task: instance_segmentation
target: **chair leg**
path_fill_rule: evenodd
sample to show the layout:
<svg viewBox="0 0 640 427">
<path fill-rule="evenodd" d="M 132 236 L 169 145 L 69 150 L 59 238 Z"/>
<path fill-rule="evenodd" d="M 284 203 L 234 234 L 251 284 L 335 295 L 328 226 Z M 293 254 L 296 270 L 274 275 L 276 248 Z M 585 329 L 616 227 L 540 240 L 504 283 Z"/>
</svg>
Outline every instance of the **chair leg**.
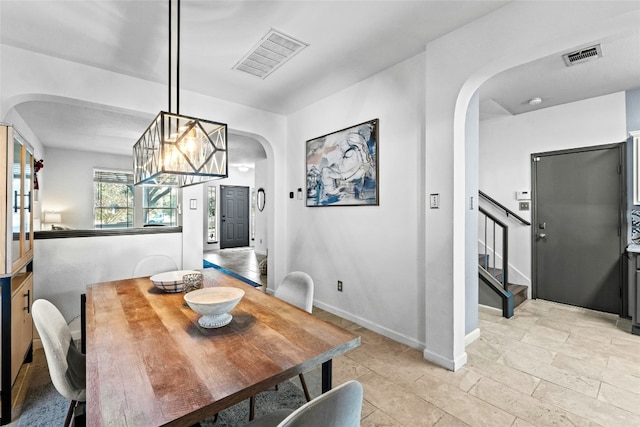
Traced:
<svg viewBox="0 0 640 427">
<path fill-rule="evenodd" d="M 311 399 L 305 380 L 303 374 L 299 374 L 299 377 L 307 402 L 311 401 Z"/>
<path fill-rule="evenodd" d="M 255 415 L 255 395 L 250 397 L 250 402 L 249 417 L 249 421 L 251 421 L 254 419 Z"/>
<path fill-rule="evenodd" d="M 78 402 L 74 400 L 72 400 L 69 407 L 65 421 L 64 426 L 64 427 L 68 427 L 71 425 L 71 421 L 73 417 L 75 407 L 76 407 Z"/>
</svg>

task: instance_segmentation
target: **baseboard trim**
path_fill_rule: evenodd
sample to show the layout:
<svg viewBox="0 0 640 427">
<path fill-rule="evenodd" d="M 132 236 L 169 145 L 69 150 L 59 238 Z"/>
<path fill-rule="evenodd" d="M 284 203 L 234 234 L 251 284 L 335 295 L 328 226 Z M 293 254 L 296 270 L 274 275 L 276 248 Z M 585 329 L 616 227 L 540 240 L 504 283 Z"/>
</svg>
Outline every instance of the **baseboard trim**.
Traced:
<svg viewBox="0 0 640 427">
<path fill-rule="evenodd" d="M 443 367 L 451 371 L 456 371 L 466 364 L 467 360 L 467 355 L 465 351 L 457 358 L 452 360 L 431 352 L 425 349 L 423 352 L 423 358 L 435 364 Z"/>
<path fill-rule="evenodd" d="M 382 326 L 342 310 L 330 305 L 314 300 L 314 306 L 341 317 L 382 335 L 393 340 L 401 343 L 418 350 L 423 351 L 425 348 L 425 344 L 405 335 L 401 334 Z"/>
<path fill-rule="evenodd" d="M 477 328 L 476 329 L 472 331 L 465 336 L 465 347 L 473 342 L 480 337 L 480 330 L 481 329 Z"/>
</svg>

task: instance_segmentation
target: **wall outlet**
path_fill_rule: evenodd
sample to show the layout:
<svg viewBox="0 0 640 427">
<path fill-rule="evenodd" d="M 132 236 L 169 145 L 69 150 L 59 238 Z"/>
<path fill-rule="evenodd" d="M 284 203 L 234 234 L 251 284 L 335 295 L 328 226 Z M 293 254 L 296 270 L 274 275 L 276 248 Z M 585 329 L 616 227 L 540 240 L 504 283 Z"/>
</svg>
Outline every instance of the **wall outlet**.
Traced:
<svg viewBox="0 0 640 427">
<path fill-rule="evenodd" d="M 344 291 L 343 290 L 343 282 L 339 280 L 338 282 L 337 280 L 337 290 L 340 292 Z"/>
</svg>

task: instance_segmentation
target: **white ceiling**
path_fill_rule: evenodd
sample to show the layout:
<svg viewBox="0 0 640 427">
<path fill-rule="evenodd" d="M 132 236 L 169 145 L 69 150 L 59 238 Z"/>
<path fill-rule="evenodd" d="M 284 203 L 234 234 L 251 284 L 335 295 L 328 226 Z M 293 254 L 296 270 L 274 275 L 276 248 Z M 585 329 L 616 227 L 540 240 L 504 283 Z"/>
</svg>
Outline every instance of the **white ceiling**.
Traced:
<svg viewBox="0 0 640 427">
<path fill-rule="evenodd" d="M 277 1 L 208 1 L 182 0 L 180 87 L 276 113 L 289 114 L 423 51 L 426 43 L 509 3 L 505 1 L 322 1 L 315 0 Z M 1 0 L 0 40 L 4 44 L 164 84 L 168 78 L 168 0 L 42 0 Z M 507 71 L 489 81 L 480 89 L 482 118 L 529 111 L 531 107 L 524 102 L 532 96 L 543 97 L 541 108 L 632 88 L 640 87 L 640 35 L 638 31 L 595 41 L 602 43 L 604 55 L 600 60 L 569 68 L 565 67 L 560 54 Z M 127 154 L 156 112 L 146 114 L 82 103 L 45 101 L 23 103 L 16 108 L 45 146 Z M 301 53 L 264 80 L 232 69 L 233 65 L 268 32 L 272 27 L 309 44 Z M 233 163 L 246 163 L 265 154 L 257 142 L 244 138 L 239 146 L 247 145 L 245 154 L 238 153 Z"/>
</svg>

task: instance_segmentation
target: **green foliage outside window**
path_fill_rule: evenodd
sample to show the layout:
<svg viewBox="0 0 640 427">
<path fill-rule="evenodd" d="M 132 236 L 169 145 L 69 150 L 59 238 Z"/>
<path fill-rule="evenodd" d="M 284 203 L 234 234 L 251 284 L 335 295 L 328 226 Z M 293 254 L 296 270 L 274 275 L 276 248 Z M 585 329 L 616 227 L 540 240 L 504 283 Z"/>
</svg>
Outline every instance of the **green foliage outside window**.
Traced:
<svg viewBox="0 0 640 427">
<path fill-rule="evenodd" d="M 144 224 L 151 225 L 158 225 L 173 226 L 177 225 L 177 189 L 172 187 L 144 187 L 143 198 L 143 204 Z"/>
<path fill-rule="evenodd" d="M 133 227 L 133 210 L 134 206 L 133 195 L 133 185 L 124 183 L 116 182 L 94 181 L 94 222 L 95 228 L 124 228 Z"/>
</svg>

